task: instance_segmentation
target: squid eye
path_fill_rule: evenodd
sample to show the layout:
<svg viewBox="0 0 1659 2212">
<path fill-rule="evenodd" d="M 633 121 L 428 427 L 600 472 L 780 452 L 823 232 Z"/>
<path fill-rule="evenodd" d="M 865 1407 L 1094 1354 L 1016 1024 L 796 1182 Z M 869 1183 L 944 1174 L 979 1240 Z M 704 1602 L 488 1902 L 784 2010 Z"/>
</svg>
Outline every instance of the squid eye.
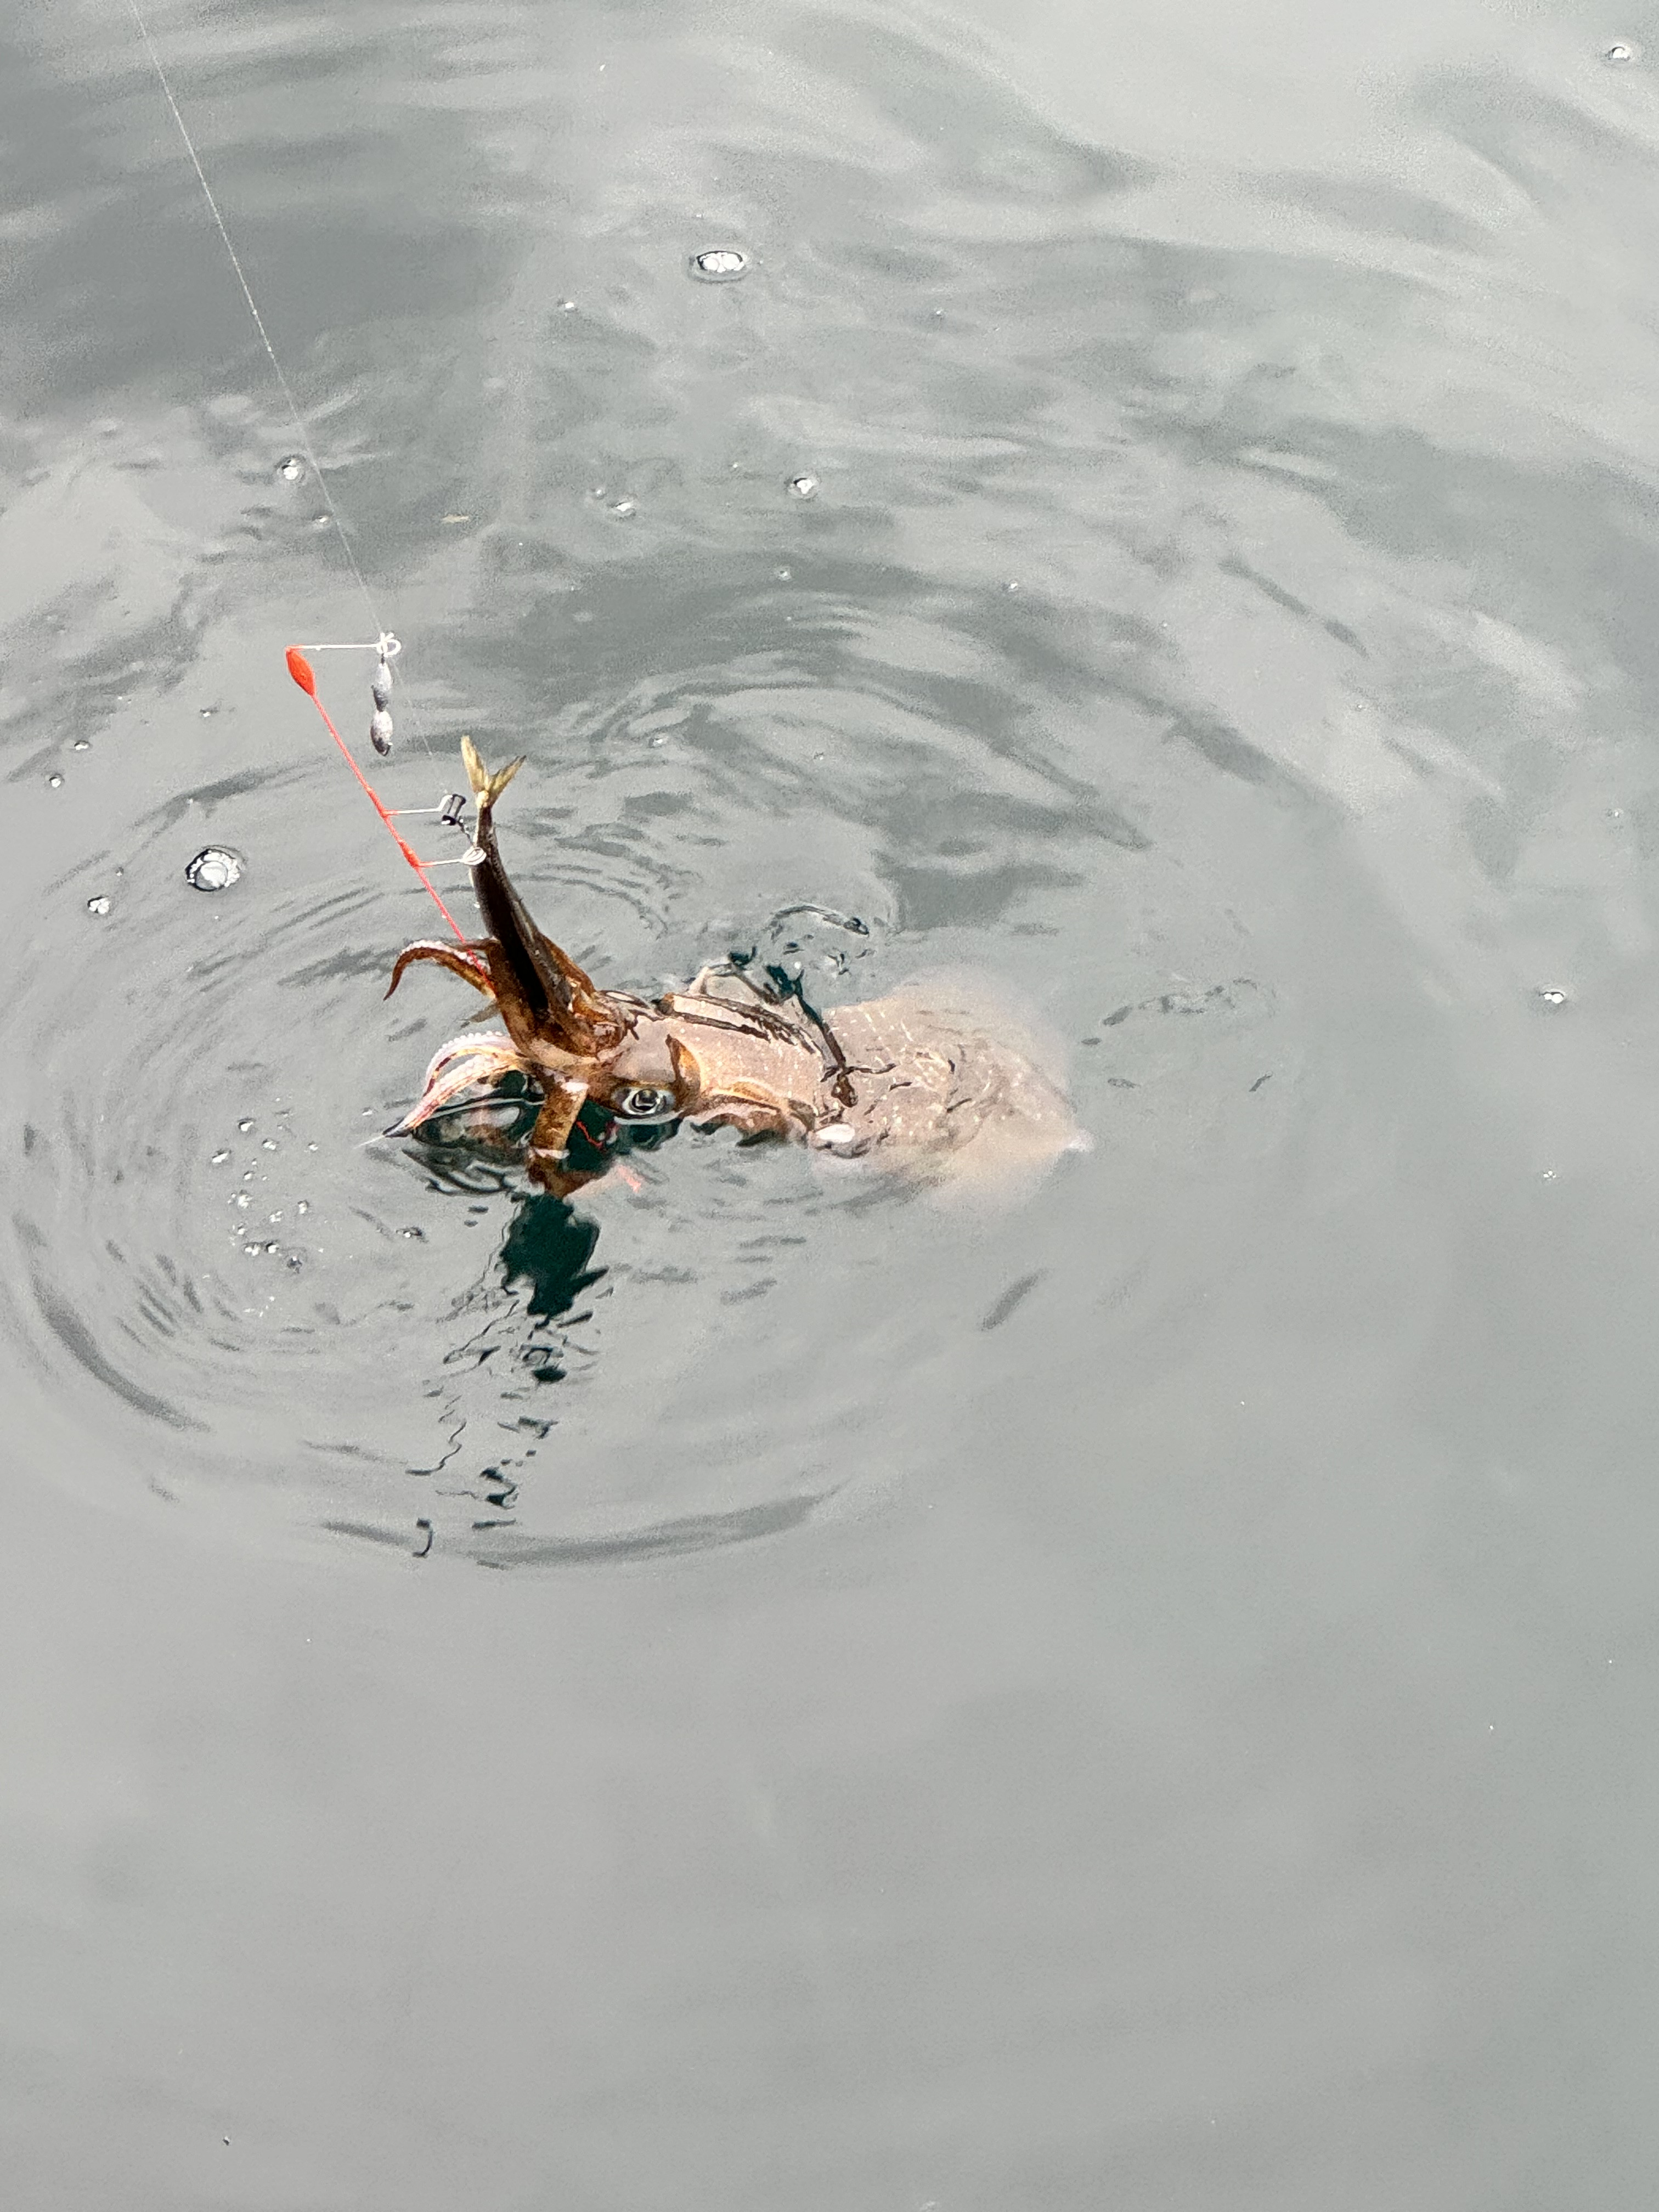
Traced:
<svg viewBox="0 0 1659 2212">
<path fill-rule="evenodd" d="M 674 1093 L 663 1086 L 635 1085 L 621 1091 L 612 1103 L 612 1111 L 620 1118 L 639 1121 L 661 1121 L 673 1118 L 678 1111 Z"/>
</svg>

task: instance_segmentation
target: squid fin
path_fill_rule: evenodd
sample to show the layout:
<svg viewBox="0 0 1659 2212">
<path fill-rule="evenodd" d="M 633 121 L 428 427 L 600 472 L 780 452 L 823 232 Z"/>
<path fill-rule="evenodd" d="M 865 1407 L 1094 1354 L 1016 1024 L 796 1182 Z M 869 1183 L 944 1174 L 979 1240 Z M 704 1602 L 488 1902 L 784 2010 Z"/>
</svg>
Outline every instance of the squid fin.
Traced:
<svg viewBox="0 0 1659 2212">
<path fill-rule="evenodd" d="M 462 755 L 472 793 L 480 808 L 490 809 L 524 763 L 527 756 L 521 756 L 501 769 L 493 772 L 487 769 L 477 748 L 470 736 L 463 736 L 460 741 Z"/>
</svg>

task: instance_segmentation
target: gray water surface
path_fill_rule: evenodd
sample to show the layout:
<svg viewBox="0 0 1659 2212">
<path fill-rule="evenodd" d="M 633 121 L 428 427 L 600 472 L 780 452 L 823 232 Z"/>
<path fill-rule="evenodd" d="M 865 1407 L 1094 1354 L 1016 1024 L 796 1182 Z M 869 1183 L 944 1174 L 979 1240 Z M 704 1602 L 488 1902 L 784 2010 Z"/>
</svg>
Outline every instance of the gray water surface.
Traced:
<svg viewBox="0 0 1659 2212">
<path fill-rule="evenodd" d="M 0 761 L 9 808 L 0 1266 L 0 2171 L 19 2210 L 1054 2212 L 1555 2212 L 1659 2194 L 1654 1456 L 1659 640 L 1659 12 L 1440 0 L 1431 8 L 841 4 L 155 8 L 150 27 L 324 472 L 281 466 L 301 445 L 128 10 L 92 1 L 12 20 L 0 45 Z M 737 949 L 793 963 L 829 1006 L 945 968 L 980 977 L 1053 1037 L 1093 1147 L 1001 1210 L 958 1206 L 687 1130 L 564 1206 L 488 1162 L 378 1140 L 471 1005 L 433 972 L 380 997 L 397 948 L 436 921 L 282 665 L 284 647 L 374 635 L 402 637 L 393 760 L 368 753 L 367 656 L 317 655 L 325 694 L 390 805 L 429 807 L 457 781 L 459 735 L 529 763 L 501 811 L 503 848 L 538 920 L 608 984 L 651 989 Z M 219 894 L 185 878 L 208 843 L 246 864 Z M 727 246 L 749 257 L 735 282 L 696 282 L 690 257 Z"/>
</svg>

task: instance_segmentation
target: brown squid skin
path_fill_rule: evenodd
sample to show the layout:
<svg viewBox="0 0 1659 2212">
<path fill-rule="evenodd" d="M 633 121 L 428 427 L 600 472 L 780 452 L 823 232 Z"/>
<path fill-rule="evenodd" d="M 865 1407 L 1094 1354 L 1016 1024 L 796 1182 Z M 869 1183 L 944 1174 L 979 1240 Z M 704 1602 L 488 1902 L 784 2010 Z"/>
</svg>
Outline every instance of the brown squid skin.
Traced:
<svg viewBox="0 0 1659 2212">
<path fill-rule="evenodd" d="M 433 1059 L 420 1099 L 390 1134 L 406 1134 L 466 1091 L 520 1073 L 543 1096 L 528 1148 L 527 1171 L 541 1187 L 563 1196 L 606 1171 L 573 1167 L 568 1152 L 580 1113 L 589 1098 L 622 1121 L 680 1120 L 795 1139 L 842 1156 L 873 1155 L 921 1173 L 973 1170 L 982 1182 L 1041 1165 L 1080 1142 L 1062 1091 L 958 993 L 915 990 L 837 1009 L 822 1021 L 798 1000 L 775 1002 L 732 967 L 704 969 L 685 989 L 651 1000 L 602 989 L 533 923 L 500 861 L 492 808 L 523 761 L 491 774 L 465 738 L 461 747 L 477 811 L 471 874 L 486 934 L 459 946 L 424 940 L 404 948 L 393 967 L 388 997 L 412 964 L 440 964 L 494 1002 L 507 1034 L 456 1039 Z"/>
</svg>

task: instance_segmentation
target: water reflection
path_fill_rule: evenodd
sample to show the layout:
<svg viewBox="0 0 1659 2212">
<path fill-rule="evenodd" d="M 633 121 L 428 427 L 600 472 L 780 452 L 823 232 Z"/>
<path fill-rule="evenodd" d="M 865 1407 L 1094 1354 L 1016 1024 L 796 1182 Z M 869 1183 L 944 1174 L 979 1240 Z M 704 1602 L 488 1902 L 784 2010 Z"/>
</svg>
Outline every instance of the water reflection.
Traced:
<svg viewBox="0 0 1659 2212">
<path fill-rule="evenodd" d="M 599 1237 L 599 1224 L 567 1199 L 524 1187 L 520 1153 L 534 1124 L 539 1097 L 520 1074 L 510 1073 L 485 1096 L 460 1101 L 433 1115 L 410 1142 L 410 1152 L 426 1168 L 433 1191 L 469 1194 L 486 1191 L 510 1196 L 512 1210 L 496 1257 L 501 1285 L 510 1292 L 522 1289 L 521 1309 L 539 1326 L 566 1317 L 584 1292 L 602 1280 L 606 1270 L 590 1266 Z M 626 1164 L 631 1155 L 654 1152 L 676 1133 L 672 1123 L 629 1128 L 589 1101 L 569 1139 L 568 1158 L 572 1172 L 586 1176 L 620 1172 L 631 1184 L 638 1180 Z M 538 1381 L 558 1381 L 562 1372 L 551 1367 L 533 1370 Z"/>
</svg>

